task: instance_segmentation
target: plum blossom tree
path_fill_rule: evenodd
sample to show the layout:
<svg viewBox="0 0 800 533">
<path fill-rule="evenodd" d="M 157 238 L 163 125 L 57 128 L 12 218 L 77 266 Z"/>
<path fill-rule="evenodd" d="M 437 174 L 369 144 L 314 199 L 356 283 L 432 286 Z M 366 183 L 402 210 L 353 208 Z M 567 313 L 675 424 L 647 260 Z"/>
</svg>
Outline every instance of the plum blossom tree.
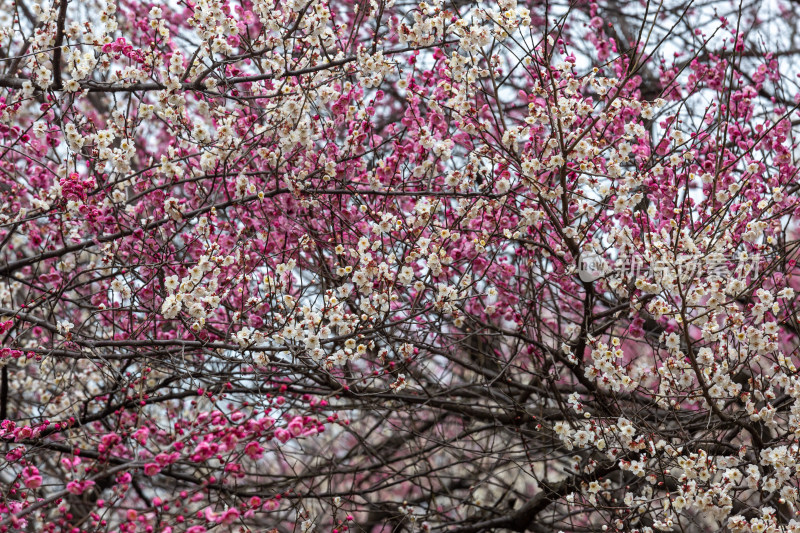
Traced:
<svg viewBox="0 0 800 533">
<path fill-rule="evenodd" d="M 503 0 L 177 0 L 160 4 L 135 0 L 7 0 L 0 14 L 0 531 L 165 533 L 330 531 L 800 532 L 800 362 L 797 306 L 798 194 L 798 18 L 795 5 L 773 2 L 650 2 Z"/>
</svg>

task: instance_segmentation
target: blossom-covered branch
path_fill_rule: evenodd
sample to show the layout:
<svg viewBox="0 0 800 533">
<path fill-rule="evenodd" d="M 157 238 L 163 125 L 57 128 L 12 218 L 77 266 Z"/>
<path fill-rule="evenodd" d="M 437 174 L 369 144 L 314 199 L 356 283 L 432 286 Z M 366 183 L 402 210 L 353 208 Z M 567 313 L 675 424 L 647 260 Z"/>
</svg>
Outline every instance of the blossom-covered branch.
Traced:
<svg viewBox="0 0 800 533">
<path fill-rule="evenodd" d="M 790 5 L 751 3 L 348 0 L 199 0 L 155 3 L 130 0 L 17 0 L 0 15 L 0 531 L 198 533 L 209 531 L 453 531 L 798 532 L 800 425 L 797 298 L 798 208 L 798 16 Z"/>
</svg>

